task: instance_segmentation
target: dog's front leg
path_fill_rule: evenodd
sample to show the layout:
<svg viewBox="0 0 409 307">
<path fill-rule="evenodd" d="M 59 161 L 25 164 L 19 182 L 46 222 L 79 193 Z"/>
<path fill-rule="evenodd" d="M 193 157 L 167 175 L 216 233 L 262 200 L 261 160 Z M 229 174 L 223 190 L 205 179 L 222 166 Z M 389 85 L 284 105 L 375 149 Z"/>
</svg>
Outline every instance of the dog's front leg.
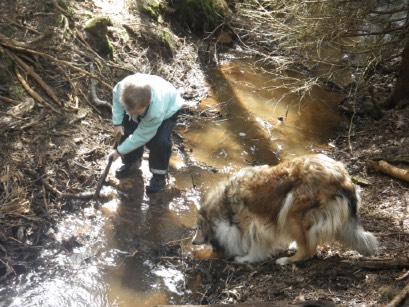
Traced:
<svg viewBox="0 0 409 307">
<path fill-rule="evenodd" d="M 269 256 L 269 252 L 258 246 L 256 245 L 258 244 L 253 244 L 247 254 L 243 256 L 237 256 L 235 257 L 235 261 L 241 263 L 252 263 L 264 260 L 266 258 Z"/>
<path fill-rule="evenodd" d="M 316 244 L 309 241 L 305 231 L 301 227 L 294 227 L 292 230 L 293 236 L 297 245 L 297 250 L 295 254 L 290 257 L 283 257 L 276 260 L 276 264 L 285 265 L 304 260 L 311 258 L 315 254 L 317 246 Z"/>
</svg>

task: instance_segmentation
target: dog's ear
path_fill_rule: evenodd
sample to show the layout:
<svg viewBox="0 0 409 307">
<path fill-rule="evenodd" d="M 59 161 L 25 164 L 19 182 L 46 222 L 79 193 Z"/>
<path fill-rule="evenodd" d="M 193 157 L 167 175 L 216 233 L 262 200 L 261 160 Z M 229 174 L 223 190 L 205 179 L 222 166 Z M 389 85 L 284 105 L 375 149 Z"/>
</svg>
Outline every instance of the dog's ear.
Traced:
<svg viewBox="0 0 409 307">
<path fill-rule="evenodd" d="M 192 240 L 192 244 L 198 245 L 206 243 L 205 236 L 203 232 L 203 231 L 199 225 L 198 224 L 198 229 L 197 227 L 196 232 Z"/>
</svg>

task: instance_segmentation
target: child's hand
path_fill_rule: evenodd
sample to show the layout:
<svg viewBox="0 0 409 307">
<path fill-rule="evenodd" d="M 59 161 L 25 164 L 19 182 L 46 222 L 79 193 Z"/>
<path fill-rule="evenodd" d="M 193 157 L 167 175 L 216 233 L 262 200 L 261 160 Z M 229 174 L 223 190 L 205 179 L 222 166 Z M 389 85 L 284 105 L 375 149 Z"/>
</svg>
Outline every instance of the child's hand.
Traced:
<svg viewBox="0 0 409 307">
<path fill-rule="evenodd" d="M 109 156 L 110 159 L 112 159 L 112 161 L 115 161 L 120 155 L 117 150 L 115 150 L 111 152 Z"/>
<path fill-rule="evenodd" d="M 114 138 L 117 140 L 119 140 L 122 135 L 123 137 L 124 133 L 124 128 L 121 124 L 120 126 L 114 126 Z"/>
</svg>

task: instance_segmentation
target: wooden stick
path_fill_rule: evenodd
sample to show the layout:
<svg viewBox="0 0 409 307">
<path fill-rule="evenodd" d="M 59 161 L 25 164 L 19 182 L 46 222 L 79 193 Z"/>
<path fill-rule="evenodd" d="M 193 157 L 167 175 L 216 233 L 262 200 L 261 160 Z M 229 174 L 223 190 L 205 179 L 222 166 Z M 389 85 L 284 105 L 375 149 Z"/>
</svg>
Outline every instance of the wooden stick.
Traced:
<svg viewBox="0 0 409 307">
<path fill-rule="evenodd" d="M 108 163 L 99 181 L 95 192 L 93 197 L 96 198 L 98 198 L 102 187 L 104 183 L 111 166 L 113 161 L 111 157 L 108 159 Z"/>
<path fill-rule="evenodd" d="M 33 98 L 44 106 L 48 107 L 55 112 L 59 114 L 62 114 L 62 112 L 55 107 L 44 99 L 36 92 L 31 88 L 18 71 L 16 67 L 15 70 L 15 72 L 17 77 L 19 81 L 23 87 L 28 93 Z"/>
<path fill-rule="evenodd" d="M 409 295 L 409 282 L 393 299 L 387 306 L 388 307 L 396 307 L 400 305 L 404 302 Z"/>
<path fill-rule="evenodd" d="M 409 182 L 409 170 L 396 167 L 383 160 L 380 160 L 380 161 L 372 163 L 373 167 L 377 170 L 386 174 L 392 177 L 394 177 L 404 181 Z"/>
<path fill-rule="evenodd" d="M 105 197 L 101 197 L 98 192 L 97 196 L 95 192 L 89 192 L 77 194 L 71 193 L 64 193 L 60 191 L 54 187 L 46 180 L 38 175 L 35 171 L 29 170 L 27 171 L 41 181 L 45 188 L 54 193 L 59 197 L 63 199 L 72 199 L 87 200 L 96 199 L 102 199 Z M 104 181 L 106 177 L 106 175 L 105 174 Z"/>
<path fill-rule="evenodd" d="M 57 105 L 63 106 L 63 105 L 53 90 L 49 87 L 47 83 L 45 83 L 39 75 L 34 71 L 32 67 L 28 65 L 22 60 L 17 56 L 6 49 L 5 52 L 6 50 L 7 55 L 11 57 L 13 59 L 38 83 L 51 98 Z"/>
</svg>

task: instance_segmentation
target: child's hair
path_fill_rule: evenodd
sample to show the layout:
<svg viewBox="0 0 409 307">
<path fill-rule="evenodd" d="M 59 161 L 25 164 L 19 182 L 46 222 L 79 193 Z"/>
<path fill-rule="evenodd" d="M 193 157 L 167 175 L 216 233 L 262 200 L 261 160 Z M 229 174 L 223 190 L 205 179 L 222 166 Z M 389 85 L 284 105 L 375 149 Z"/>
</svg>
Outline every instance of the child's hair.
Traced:
<svg viewBox="0 0 409 307">
<path fill-rule="evenodd" d="M 124 106 L 129 109 L 133 109 L 135 108 L 139 109 L 147 107 L 150 102 L 151 98 L 151 87 L 147 84 L 143 83 L 139 83 L 135 84 L 134 82 L 129 82 L 125 81 L 122 85 L 121 101 Z"/>
</svg>

